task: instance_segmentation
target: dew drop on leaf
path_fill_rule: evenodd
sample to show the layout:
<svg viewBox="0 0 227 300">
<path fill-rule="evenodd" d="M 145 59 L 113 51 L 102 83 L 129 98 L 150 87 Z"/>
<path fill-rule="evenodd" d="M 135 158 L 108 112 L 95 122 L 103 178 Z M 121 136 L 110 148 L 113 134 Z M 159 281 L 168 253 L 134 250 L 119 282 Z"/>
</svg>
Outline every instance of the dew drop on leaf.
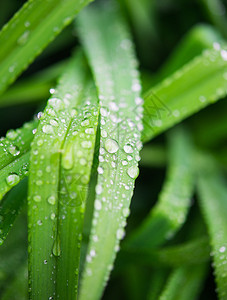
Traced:
<svg viewBox="0 0 227 300">
<path fill-rule="evenodd" d="M 18 147 L 14 145 L 9 145 L 8 147 L 8 151 L 11 155 L 16 156 L 20 154 L 20 151 Z"/>
<path fill-rule="evenodd" d="M 126 144 L 123 148 L 126 153 L 133 153 L 133 149 L 131 145 L 130 144 Z"/>
<path fill-rule="evenodd" d="M 118 151 L 119 147 L 118 143 L 116 143 L 118 142 L 112 139 L 107 139 L 105 143 L 105 148 L 108 153 L 116 153 Z"/>
<path fill-rule="evenodd" d="M 7 184 L 10 186 L 14 186 L 19 183 L 20 179 L 20 177 L 16 174 L 10 174 L 6 179 Z"/>
<path fill-rule="evenodd" d="M 47 200 L 49 204 L 54 205 L 55 205 L 56 201 L 56 199 L 54 195 L 53 195 L 49 197 L 48 198 Z"/>
<path fill-rule="evenodd" d="M 49 134 L 53 134 L 54 132 L 53 127 L 50 125 L 43 125 L 42 130 L 44 133 Z"/>
</svg>

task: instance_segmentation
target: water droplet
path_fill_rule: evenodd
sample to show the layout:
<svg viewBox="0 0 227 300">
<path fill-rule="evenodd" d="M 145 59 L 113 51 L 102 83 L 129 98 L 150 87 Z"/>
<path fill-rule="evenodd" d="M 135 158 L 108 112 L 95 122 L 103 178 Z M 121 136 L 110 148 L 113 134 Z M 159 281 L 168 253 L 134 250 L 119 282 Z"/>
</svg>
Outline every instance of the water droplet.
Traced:
<svg viewBox="0 0 227 300">
<path fill-rule="evenodd" d="M 142 98 L 138 97 L 136 97 L 135 100 L 135 104 L 138 105 L 143 105 L 144 101 Z"/>
<path fill-rule="evenodd" d="M 52 119 L 50 121 L 50 125 L 57 127 L 58 127 L 58 122 L 56 120 Z"/>
<path fill-rule="evenodd" d="M 108 137 L 107 136 L 107 132 L 104 130 L 101 131 L 101 136 L 104 138 Z"/>
<path fill-rule="evenodd" d="M 60 241 L 59 236 L 57 236 L 54 242 L 53 248 L 52 251 L 55 257 L 56 256 L 60 256 L 61 252 L 60 245 Z"/>
<path fill-rule="evenodd" d="M 22 45 L 26 44 L 26 43 L 28 40 L 30 33 L 30 31 L 29 30 L 25 30 L 27 31 L 23 31 L 25 32 L 18 38 L 17 43 L 22 46 Z"/>
<path fill-rule="evenodd" d="M 50 217 L 52 221 L 53 220 L 54 220 L 56 216 L 55 213 L 51 213 Z"/>
<path fill-rule="evenodd" d="M 14 156 L 16 156 L 20 154 L 20 151 L 18 147 L 14 145 L 9 145 L 11 146 L 7 146 L 9 147 L 7 148 L 9 153 Z"/>
<path fill-rule="evenodd" d="M 19 183 L 20 179 L 20 177 L 16 174 L 10 174 L 6 179 L 7 184 L 10 186 L 14 186 Z"/>
<path fill-rule="evenodd" d="M 222 246 L 219 250 L 219 252 L 224 253 L 226 251 L 226 247 L 224 246 Z"/>
<path fill-rule="evenodd" d="M 98 184 L 96 187 L 96 193 L 97 195 L 101 194 L 103 189 L 102 190 L 102 186 Z"/>
<path fill-rule="evenodd" d="M 174 110 L 172 113 L 174 117 L 179 117 L 180 115 L 180 114 L 179 110 Z"/>
<path fill-rule="evenodd" d="M 65 107 L 65 105 L 63 101 L 57 98 L 52 98 L 50 99 L 49 99 L 48 103 L 57 111 L 63 110 Z"/>
<path fill-rule="evenodd" d="M 15 140 L 18 136 L 18 132 L 14 130 L 9 130 L 6 135 L 7 138 L 11 140 Z"/>
<path fill-rule="evenodd" d="M 103 174 L 104 171 L 102 167 L 99 166 L 97 170 L 98 172 L 98 174 Z"/>
<path fill-rule="evenodd" d="M 122 163 L 123 166 L 127 165 L 129 163 L 125 160 L 123 160 Z"/>
<path fill-rule="evenodd" d="M 95 209 L 97 210 L 101 210 L 102 206 L 101 201 L 100 201 L 96 199 L 95 202 Z"/>
<path fill-rule="evenodd" d="M 33 200 L 36 202 L 40 202 L 41 200 L 41 196 L 39 195 L 35 195 L 34 197 L 33 195 Z"/>
<path fill-rule="evenodd" d="M 37 223 L 40 227 L 42 224 L 43 224 L 41 220 L 38 220 Z"/>
<path fill-rule="evenodd" d="M 135 82 L 132 86 L 132 91 L 137 92 L 139 92 L 141 89 L 141 85 L 140 84 L 136 82 L 136 84 Z"/>
<path fill-rule="evenodd" d="M 127 170 L 127 174 L 133 179 L 136 179 L 139 173 L 139 168 L 137 166 L 133 166 L 131 167 Z"/>
<path fill-rule="evenodd" d="M 107 139 L 105 143 L 105 148 L 108 153 L 116 153 L 118 151 L 119 147 L 117 141 L 116 141 L 112 139 Z"/>
<path fill-rule="evenodd" d="M 42 118 L 43 114 L 43 112 L 39 112 L 37 115 L 37 118 L 40 120 Z"/>
<path fill-rule="evenodd" d="M 68 169 L 67 170 L 72 168 L 73 166 L 74 161 L 73 158 L 73 148 L 71 144 L 68 144 L 66 147 L 62 156 L 62 165 L 64 169 Z"/>
<path fill-rule="evenodd" d="M 44 264 L 46 265 L 47 264 L 47 260 L 44 260 Z"/>
<path fill-rule="evenodd" d="M 131 145 L 130 144 L 126 144 L 123 148 L 126 153 L 133 153 L 133 149 Z"/>
<path fill-rule="evenodd" d="M 108 116 L 109 113 L 107 108 L 102 107 L 100 110 L 100 112 L 101 116 L 105 117 Z"/>
<path fill-rule="evenodd" d="M 221 55 L 225 62 L 227 59 L 227 51 L 225 50 L 221 50 Z"/>
<path fill-rule="evenodd" d="M 92 147 L 92 142 L 90 141 L 82 141 L 81 146 L 84 148 L 88 149 Z"/>
<path fill-rule="evenodd" d="M 47 134 L 53 134 L 54 132 L 53 127 L 50 125 L 45 125 L 42 127 L 42 131 Z"/>
<path fill-rule="evenodd" d="M 124 233 L 124 229 L 120 228 L 117 230 L 116 236 L 118 240 L 119 240 L 123 239 L 125 231 Z"/>
<path fill-rule="evenodd" d="M 81 122 L 81 126 L 84 126 L 82 127 L 87 126 L 91 123 L 90 122 L 89 119 L 87 119 Z"/>
<path fill-rule="evenodd" d="M 49 90 L 50 94 L 54 94 L 55 90 L 56 89 L 52 88 Z"/>
<path fill-rule="evenodd" d="M 85 133 L 90 134 L 94 134 L 95 133 L 93 128 L 87 128 L 85 131 Z"/>
<path fill-rule="evenodd" d="M 206 102 L 206 97 L 204 96 L 200 96 L 199 99 L 199 101 L 203 103 Z"/>
<path fill-rule="evenodd" d="M 37 180 L 36 183 L 36 185 L 41 186 L 43 183 L 43 181 L 41 180 Z"/>
<path fill-rule="evenodd" d="M 124 217 L 128 217 L 130 212 L 129 208 L 124 208 L 123 211 L 123 215 Z"/>
<path fill-rule="evenodd" d="M 54 195 L 51 195 L 50 198 L 49 196 L 47 200 L 49 204 L 54 205 L 55 205 L 56 201 L 56 199 Z"/>
</svg>

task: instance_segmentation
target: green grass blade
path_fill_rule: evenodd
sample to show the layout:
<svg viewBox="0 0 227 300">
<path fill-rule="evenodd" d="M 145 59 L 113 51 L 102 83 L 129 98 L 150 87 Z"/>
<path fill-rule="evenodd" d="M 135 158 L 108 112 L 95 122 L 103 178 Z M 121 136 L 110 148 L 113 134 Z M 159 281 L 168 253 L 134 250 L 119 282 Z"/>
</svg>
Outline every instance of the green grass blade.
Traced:
<svg viewBox="0 0 227 300">
<path fill-rule="evenodd" d="M 35 102 L 42 100 L 49 97 L 50 93 L 50 89 L 56 84 L 56 80 L 62 73 L 66 63 L 66 60 L 56 64 L 45 69 L 30 77 L 23 80 L 19 81 L 4 93 L 0 97 L 0 107 L 12 106 L 12 105 L 28 103 Z"/>
<path fill-rule="evenodd" d="M 30 152 L 27 152 L 13 162 L 7 165 L 7 166 L 0 170 L 0 201 L 3 197 L 3 196 L 22 180 L 24 178 L 28 175 L 29 160 Z"/>
<path fill-rule="evenodd" d="M 60 299 L 75 299 L 77 295 L 79 270 L 81 242 L 82 238 L 85 202 L 88 192 L 88 187 L 92 165 L 95 146 L 96 135 L 96 131 L 98 123 L 98 101 L 95 87 L 89 84 L 83 88 L 86 91 L 83 97 L 81 105 L 77 110 L 76 118 L 73 120 L 64 144 L 63 153 L 61 161 L 61 176 L 59 202 L 58 229 L 57 232 L 60 242 L 60 248 L 61 254 L 57 262 L 57 285 L 56 296 Z"/>
<path fill-rule="evenodd" d="M 155 82 L 159 82 L 166 77 L 169 76 L 191 60 L 195 57 L 199 55 L 206 49 L 212 48 L 214 43 L 222 43 L 223 39 L 219 32 L 213 27 L 209 25 L 205 24 L 199 24 L 192 28 L 177 46 L 164 65 L 155 77 Z"/>
<path fill-rule="evenodd" d="M 164 81 L 148 91 L 144 96 L 144 120 L 143 118 L 144 128 L 142 139 L 144 142 L 149 140 L 160 133 L 205 107 L 224 97 L 226 94 L 227 70 L 227 52 L 226 48 L 222 48 L 219 44 L 214 44 L 215 49 L 207 50 L 180 69 L 171 76 L 165 79 Z"/>
<path fill-rule="evenodd" d="M 58 227 L 59 201 L 59 197 L 61 166 L 61 154 L 64 148 L 64 143 L 71 124 L 76 115 L 76 106 L 78 105 L 85 81 L 86 74 L 84 67 L 83 57 L 79 54 L 71 60 L 65 72 L 62 76 L 55 92 L 49 100 L 41 119 L 34 139 L 32 144 L 29 183 L 28 212 L 29 220 L 28 224 L 29 228 L 29 265 L 30 295 L 30 299 L 53 299 L 51 297 L 55 297 L 56 290 L 55 281 L 56 280 L 57 264 L 60 253 L 60 241 L 57 233 Z"/>
<path fill-rule="evenodd" d="M 227 280 L 226 282 L 227 270 L 226 258 L 227 248 L 227 227 L 226 223 L 227 205 L 227 192 L 226 183 L 220 172 L 212 159 L 204 155 L 200 157 L 198 165 L 198 190 L 201 209 L 204 215 L 210 237 L 212 251 L 214 263 L 216 281 L 218 289 L 219 299 L 224 300 L 227 296 Z"/>
<path fill-rule="evenodd" d="M 206 236 L 201 236 L 200 238 L 194 239 L 184 243 L 172 246 L 170 246 L 153 250 L 148 248 L 146 249 L 127 249 L 127 251 L 122 251 L 119 255 L 119 265 L 122 260 L 122 266 L 125 267 L 125 263 L 131 262 L 148 265 L 155 267 L 163 266 L 166 267 L 179 267 L 183 265 L 188 265 L 197 264 L 209 261 L 210 257 L 210 250 L 209 241 Z"/>
<path fill-rule="evenodd" d="M 64 27 L 70 23 L 78 12 L 91 1 L 89 0 L 76 1 L 74 0 L 64 0 L 66 1 L 56 0 L 43 1 L 41 0 L 29 0 L 14 16 L 3 28 L 0 34 L 0 44 L 5 46 L 0 47 L 0 94 L 4 91 L 34 59 L 54 38 L 58 34 L 61 32 Z"/>
<path fill-rule="evenodd" d="M 167 269 L 163 269 L 159 267 L 160 268 L 154 269 L 152 269 L 152 274 L 151 279 L 149 283 L 149 289 L 147 295 L 147 300 L 157 300 L 164 286 L 168 276 L 168 271 Z"/>
<path fill-rule="evenodd" d="M 139 93 L 141 88 L 138 78 L 138 73 L 135 68 L 135 60 L 131 41 L 124 24 L 116 9 L 108 2 L 105 7 L 99 6 L 84 11 L 79 17 L 79 32 L 94 74 L 99 93 L 101 121 L 100 153 L 98 171 L 98 182 L 96 188 L 96 195 L 94 213 L 90 238 L 79 298 L 82 300 L 99 299 L 109 276 L 119 243 L 124 234 L 125 219 L 128 215 L 130 200 L 132 196 L 135 180 L 138 174 L 137 162 L 139 158 L 139 151 L 141 147 L 140 139 L 142 103 Z"/>
<path fill-rule="evenodd" d="M 179 127 L 171 132 L 169 147 L 169 164 L 167 177 L 161 192 L 157 203 L 151 211 L 147 218 L 143 222 L 141 226 L 129 238 L 125 246 L 140 248 L 155 247 L 161 244 L 173 236 L 175 233 L 182 225 L 185 221 L 190 205 L 190 201 L 192 196 L 194 183 L 193 180 L 193 173 L 191 169 L 192 159 L 192 148 L 189 136 L 188 136 L 186 131 Z"/>
<path fill-rule="evenodd" d="M 18 158 L 22 155 L 27 153 L 30 149 L 30 145 L 32 141 L 34 134 L 36 128 L 38 124 L 37 120 L 27 123 L 21 128 L 14 130 L 9 130 L 6 135 L 6 137 L 1 138 L 0 143 L 0 170 L 1 170 L 9 164 L 16 160 Z"/>
<path fill-rule="evenodd" d="M 12 227 L 15 220 L 18 214 L 25 203 L 26 198 L 27 194 L 27 179 L 23 180 L 20 185 L 13 188 L 13 190 L 8 193 L 3 200 L 0 205 L 0 245 L 2 245 L 7 236 L 9 231 Z"/>
<path fill-rule="evenodd" d="M 159 300 L 185 300 L 198 299 L 199 294 L 206 275 L 207 268 L 206 264 L 195 265 L 197 266 L 187 267 L 183 267 L 175 269 L 170 276 L 165 289 L 159 298 Z"/>
</svg>

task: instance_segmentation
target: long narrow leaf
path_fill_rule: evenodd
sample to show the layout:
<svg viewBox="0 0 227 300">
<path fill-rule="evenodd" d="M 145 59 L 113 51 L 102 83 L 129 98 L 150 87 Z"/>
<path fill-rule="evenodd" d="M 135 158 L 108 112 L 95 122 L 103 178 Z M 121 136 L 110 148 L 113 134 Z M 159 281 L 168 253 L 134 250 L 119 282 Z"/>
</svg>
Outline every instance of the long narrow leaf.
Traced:
<svg viewBox="0 0 227 300">
<path fill-rule="evenodd" d="M 2 93 L 34 59 L 54 38 L 54 37 L 61 32 L 63 28 L 71 22 L 75 16 L 84 6 L 88 4 L 91 0 L 84 0 L 80 1 L 68 0 L 63 1 L 59 0 L 51 0 L 47 1 L 37 0 L 29 0 L 14 16 L 4 27 L 0 33 L 0 44 L 5 46 L 0 48 L 0 93 Z"/>
<path fill-rule="evenodd" d="M 199 177 L 198 178 L 198 187 L 199 197 L 201 208 L 205 218 L 209 233 L 211 242 L 212 253 L 214 261 L 215 275 L 218 288 L 219 299 L 224 300 L 227 296 L 227 283 L 226 279 L 227 273 L 227 263 L 226 265 L 227 257 L 226 255 L 227 251 L 227 228 L 226 224 L 227 206 L 227 192 L 226 183 L 220 172 L 212 159 L 204 155 L 200 157 L 200 163 L 197 164 Z"/>
<path fill-rule="evenodd" d="M 155 87 L 150 89 L 144 96 L 144 120 L 143 118 L 144 128 L 142 138 L 144 142 L 149 140 L 153 137 L 200 110 L 205 107 L 224 97 L 226 94 L 227 72 L 227 52 L 226 48 L 220 46 L 217 42 L 214 46 L 214 49 L 204 51 L 202 55 L 197 57 Z"/>
<path fill-rule="evenodd" d="M 106 5 L 88 9 L 79 16 L 79 32 L 94 74 L 99 93 L 101 121 L 100 153 L 98 171 L 98 182 L 96 188 L 96 197 L 94 207 L 94 214 L 85 267 L 80 292 L 80 300 L 99 299 L 109 276 L 119 243 L 124 234 L 125 219 L 129 212 L 129 205 L 138 171 L 137 163 L 141 146 L 140 140 L 142 101 L 139 95 L 141 88 L 136 67 L 131 41 L 124 24 L 116 9 L 108 1 Z"/>
<path fill-rule="evenodd" d="M 193 180 L 193 173 L 191 169 L 192 159 L 192 148 L 191 143 L 186 131 L 181 128 L 177 128 L 171 132 L 169 150 L 169 167 L 167 177 L 157 203 L 148 216 L 143 222 L 141 226 L 129 238 L 125 246 L 134 247 L 139 248 L 155 247 L 161 244 L 174 235 L 176 231 L 180 228 L 185 221 L 190 205 L 190 201 L 192 196 L 194 183 Z"/>
<path fill-rule="evenodd" d="M 31 299 L 45 299 L 49 297 L 55 297 L 57 289 L 58 282 L 56 282 L 57 271 L 57 264 L 61 253 L 60 244 L 59 228 L 60 198 L 59 193 L 64 193 L 60 190 L 61 184 L 60 176 L 61 172 L 61 163 L 67 168 L 73 167 L 72 155 L 72 149 L 64 154 L 61 159 L 61 154 L 64 150 L 64 143 L 73 119 L 76 118 L 76 107 L 78 106 L 85 81 L 86 73 L 84 66 L 83 57 L 79 54 L 72 59 L 61 79 L 59 84 L 55 92 L 48 102 L 47 106 L 41 119 L 32 145 L 31 156 L 31 164 L 29 180 L 29 195 L 28 202 L 29 208 L 28 212 L 29 216 L 29 261 L 30 295 Z M 62 214 L 61 219 L 63 222 L 66 216 Z M 76 179 L 72 178 L 73 182 Z"/>
</svg>

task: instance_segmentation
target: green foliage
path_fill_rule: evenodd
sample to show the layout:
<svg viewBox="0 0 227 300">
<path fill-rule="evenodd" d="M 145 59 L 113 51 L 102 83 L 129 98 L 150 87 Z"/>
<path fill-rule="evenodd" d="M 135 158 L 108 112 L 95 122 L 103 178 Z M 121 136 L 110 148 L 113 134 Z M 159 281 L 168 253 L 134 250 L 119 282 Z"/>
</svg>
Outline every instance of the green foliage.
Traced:
<svg viewBox="0 0 227 300">
<path fill-rule="evenodd" d="M 0 299 L 42 300 L 66 299 L 93 300 L 104 299 L 157 300 L 225 299 L 227 294 L 226 278 L 227 274 L 226 175 L 226 86 L 227 80 L 226 9 L 221 0 L 207 1 L 170 1 L 128 0 L 97 1 L 85 9 L 90 0 L 63 0 L 52 1 L 29 0 L 21 7 L 16 1 L 10 0 L 0 6 L 1 25 L 5 24 L 0 32 L 0 120 L 2 137 L 0 141 Z M 214 275 L 209 269 L 212 260 Z M 210 281 L 217 286 L 216 293 Z"/>
</svg>

